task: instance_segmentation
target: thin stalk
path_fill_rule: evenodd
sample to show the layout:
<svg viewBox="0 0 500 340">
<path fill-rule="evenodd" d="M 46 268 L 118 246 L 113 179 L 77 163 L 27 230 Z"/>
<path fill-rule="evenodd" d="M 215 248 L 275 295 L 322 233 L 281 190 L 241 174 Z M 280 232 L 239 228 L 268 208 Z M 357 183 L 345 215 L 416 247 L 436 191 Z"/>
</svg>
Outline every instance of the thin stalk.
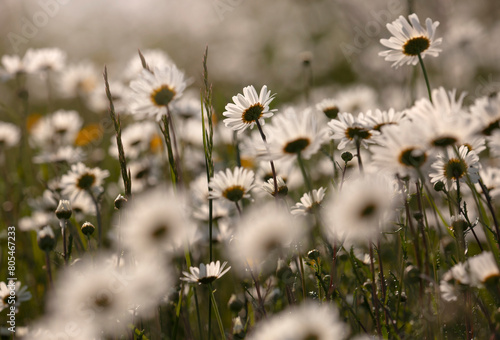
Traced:
<svg viewBox="0 0 500 340">
<path fill-rule="evenodd" d="M 169 124 L 167 117 L 164 115 L 165 116 L 162 116 L 163 127 L 160 123 L 160 128 L 164 138 L 167 149 L 167 151 L 169 162 L 171 178 L 172 183 L 175 188 L 177 185 L 178 179 L 177 168 L 175 164 L 175 160 L 174 155 L 172 149 L 172 145 L 170 133 Z"/>
<path fill-rule="evenodd" d="M 380 321 L 380 317 L 379 313 L 378 300 L 376 292 L 376 283 L 375 276 L 373 247 L 371 242 L 369 246 L 370 258 L 370 265 L 372 277 L 372 304 L 375 311 L 375 316 L 377 331 L 379 337 L 383 337 L 382 336 Z"/>
<path fill-rule="evenodd" d="M 94 203 L 96 210 L 96 214 L 98 233 L 98 248 L 100 248 L 102 244 L 102 221 L 100 209 L 98 201 L 94 194 L 89 190 L 88 192 L 92 199 Z"/>
<path fill-rule="evenodd" d="M 260 284 L 258 280 L 255 276 L 252 269 L 248 263 L 247 261 L 247 266 L 253 281 L 254 281 L 255 286 L 257 294 L 259 305 L 259 306 L 264 317 L 266 317 L 267 316 L 264 304 L 264 301 L 261 295 L 260 290 Z"/>
<path fill-rule="evenodd" d="M 306 290 L 305 279 L 305 275 L 303 263 L 303 259 L 301 254 L 299 253 L 298 259 L 301 273 L 301 281 L 303 294 L 303 298 L 305 301 L 306 297 Z"/>
<path fill-rule="evenodd" d="M 47 273 L 49 287 L 52 291 L 53 287 L 53 283 L 52 274 L 51 268 L 50 257 L 49 251 L 45 251 L 45 259 L 46 263 Z"/>
<path fill-rule="evenodd" d="M 361 174 L 362 172 L 363 174 L 363 165 L 360 152 L 361 142 L 362 141 L 358 138 L 356 138 L 356 149 L 358 162 L 358 166 Z"/>
<path fill-rule="evenodd" d="M 274 163 L 271 159 L 270 164 L 272 173 L 274 184 L 274 191 L 276 199 L 278 199 L 278 186 L 277 182 L 275 166 L 274 167 Z M 262 139 L 266 145 L 266 149 L 267 147 L 267 139 L 264 133 L 259 121 L 257 120 L 256 119 L 256 124 Z"/>
<path fill-rule="evenodd" d="M 312 185 L 310 180 L 307 174 L 303 160 L 299 151 L 297 154 L 297 159 L 304 181 L 304 182 L 308 192 L 312 194 Z"/>
<path fill-rule="evenodd" d="M 226 339 L 225 333 L 221 318 L 216 301 L 213 293 L 213 289 L 211 283 L 208 284 L 210 293 L 211 299 L 215 314 L 219 327 L 221 333 L 222 339 Z"/>
<path fill-rule="evenodd" d="M 67 267 L 68 264 L 67 243 L 66 230 L 67 226 L 66 221 L 66 219 L 61 219 L 60 222 L 61 230 L 63 241 L 63 254 L 64 262 Z"/>
<path fill-rule="evenodd" d="M 418 55 L 419 62 L 421 66 L 425 81 L 429 97 L 430 102 L 432 103 L 432 97 L 430 85 L 428 77 L 424 63 L 420 53 Z"/>
<path fill-rule="evenodd" d="M 175 317 L 175 321 L 172 333 L 172 339 L 174 339 L 175 340 L 177 335 L 178 327 L 180 317 L 180 313 L 183 300 L 183 288 L 184 288 L 183 284 L 181 284 L 181 288 L 179 294 L 179 300 L 177 306 L 176 304 L 175 313 L 176 313 Z"/>
<path fill-rule="evenodd" d="M 235 205 L 236 207 L 240 217 L 241 217 L 242 213 L 241 207 L 239 205 L 237 201 L 236 200 Z"/>
<path fill-rule="evenodd" d="M 169 108 L 167 104 L 166 108 L 167 112 L 166 116 L 169 124 L 171 134 L 172 142 L 173 142 L 174 158 L 177 175 L 177 182 L 181 184 L 182 185 L 183 184 L 182 177 L 181 162 L 177 140 L 175 131 L 175 127 L 171 113 Z"/>
<path fill-rule="evenodd" d="M 377 249 L 376 247 L 379 263 L 379 271 L 381 283 L 382 293 L 383 306 L 386 325 L 389 327 L 389 317 L 388 312 L 386 308 L 386 304 L 387 300 L 386 291 L 385 278 L 383 268 L 383 264 L 381 255 L 380 250 L 380 241 L 379 239 L 377 245 Z"/>
<path fill-rule="evenodd" d="M 485 196 L 487 205 L 490 212 L 492 216 L 495 228 L 497 245 L 500 245 L 500 230 L 498 221 L 496 216 L 494 206 L 493 208 L 491 197 L 489 193 L 489 191 L 484 184 L 480 178 L 478 182 Z"/>
<path fill-rule="evenodd" d="M 115 114 L 115 110 L 113 102 L 113 98 L 111 94 L 109 85 L 108 80 L 107 69 L 105 66 L 103 75 L 105 83 L 105 87 L 106 95 L 108 99 L 109 103 L 109 113 L 114 125 L 116 136 L 120 167 L 121 171 L 122 179 L 124 183 L 125 191 L 125 196 L 129 199 L 131 196 L 131 176 L 127 169 L 126 160 L 122 141 L 121 136 L 121 125 L 119 117 L 120 116 Z"/>
<path fill-rule="evenodd" d="M 196 310 L 198 327 L 199 333 L 199 339 L 202 340 L 203 340 L 203 335 L 201 323 L 201 319 L 199 309 L 199 305 L 197 296 L 197 292 L 196 287 L 193 287 L 193 289 L 195 301 Z"/>
</svg>

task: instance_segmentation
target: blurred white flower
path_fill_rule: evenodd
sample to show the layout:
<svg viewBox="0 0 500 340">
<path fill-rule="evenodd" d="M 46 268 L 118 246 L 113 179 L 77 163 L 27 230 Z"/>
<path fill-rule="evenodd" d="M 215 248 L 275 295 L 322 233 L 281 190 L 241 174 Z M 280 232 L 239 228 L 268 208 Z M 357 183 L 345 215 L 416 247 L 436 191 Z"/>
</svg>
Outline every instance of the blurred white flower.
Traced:
<svg viewBox="0 0 500 340">
<path fill-rule="evenodd" d="M 52 71 L 61 71 L 65 67 L 66 61 L 66 53 L 58 48 L 49 48 L 33 49 L 31 48 L 27 50 L 25 55 L 23 59 L 26 68 L 29 73 L 36 73 Z"/>
<path fill-rule="evenodd" d="M 322 187 L 318 189 L 313 189 L 313 191 L 305 194 L 300 198 L 300 202 L 296 203 L 291 209 L 291 214 L 296 216 L 301 215 L 313 214 L 314 209 L 318 208 L 323 200 L 325 195 L 326 189 Z"/>
<path fill-rule="evenodd" d="M 21 303 L 30 300 L 32 297 L 31 293 L 27 290 L 27 286 L 22 286 L 21 281 L 16 281 L 10 280 L 7 284 L 4 282 L 0 282 L 0 313 L 4 309 L 9 308 L 12 306 L 16 306 L 16 312 Z M 12 301 L 14 301 L 13 305 L 10 302 L 10 297 L 13 297 Z M 14 291 L 14 295 L 10 294 Z"/>
<path fill-rule="evenodd" d="M 350 331 L 347 325 L 343 324 L 337 310 L 334 306 L 327 304 L 320 304 L 310 301 L 298 306 L 294 306 L 257 324 L 255 330 L 248 336 L 248 340 L 263 340 L 267 339 L 282 340 L 301 340 L 305 339 L 328 340 L 334 339 L 339 340 L 346 339 Z"/>
<path fill-rule="evenodd" d="M 2 152 L 4 148 L 7 148 L 15 146 L 19 143 L 20 137 L 20 131 L 19 127 L 11 123 L 5 122 L 0 121 L 0 152 Z"/>
<path fill-rule="evenodd" d="M 86 100 L 90 94 L 94 91 L 101 82 L 102 77 L 101 77 L 93 64 L 89 62 L 79 62 L 81 63 L 69 65 L 65 68 L 62 71 L 59 75 L 58 82 L 58 89 L 61 96 L 67 98 L 80 97 Z"/>
</svg>

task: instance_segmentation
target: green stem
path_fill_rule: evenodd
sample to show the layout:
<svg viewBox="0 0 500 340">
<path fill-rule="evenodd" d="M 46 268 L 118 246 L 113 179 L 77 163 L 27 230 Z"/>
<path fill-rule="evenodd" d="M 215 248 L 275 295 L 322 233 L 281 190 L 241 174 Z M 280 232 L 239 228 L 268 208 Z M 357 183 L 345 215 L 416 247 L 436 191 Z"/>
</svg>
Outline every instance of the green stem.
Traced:
<svg viewBox="0 0 500 340">
<path fill-rule="evenodd" d="M 274 193 L 277 200 L 278 198 L 278 190 L 277 177 L 274 163 L 271 159 L 270 164 L 273 178 L 274 186 Z M 264 133 L 259 121 L 257 120 L 255 121 L 262 139 L 266 145 L 266 149 L 267 147 L 267 139 Z"/>
<path fill-rule="evenodd" d="M 358 138 L 356 138 L 356 147 L 358 163 L 358 165 L 361 175 L 363 172 L 363 165 L 361 156 L 360 152 L 361 140 Z"/>
<path fill-rule="evenodd" d="M 307 191 L 311 193 L 312 195 L 312 187 L 310 179 L 308 178 L 304 163 L 300 152 L 298 152 L 297 155 L 297 160 L 303 177 L 305 185 L 306 185 Z"/>
<path fill-rule="evenodd" d="M 175 163 L 174 155 L 173 155 L 171 138 L 169 129 L 169 125 L 168 120 L 166 116 L 162 116 L 163 127 L 160 123 L 160 128 L 164 138 L 167 149 L 167 151 L 169 162 L 171 178 L 172 183 L 175 189 L 176 185 L 177 187 L 178 178 L 177 169 Z"/>
<path fill-rule="evenodd" d="M 203 336 L 201 322 L 200 314 L 199 309 L 199 305 L 197 296 L 197 292 L 196 287 L 193 287 L 194 296 L 195 300 L 196 311 L 197 317 L 198 326 L 199 334 L 199 339 L 202 340 L 203 340 Z"/>
<path fill-rule="evenodd" d="M 216 301 L 213 293 L 213 289 L 211 283 L 208 284 L 211 298 L 212 303 L 216 317 L 218 323 L 222 338 L 223 339 L 225 340 L 226 338 L 224 329 L 220 315 Z"/>
<path fill-rule="evenodd" d="M 430 102 L 432 103 L 432 97 L 430 85 L 428 77 L 424 63 L 420 53 L 418 55 L 419 62 L 421 66 L 425 81 L 429 97 Z"/>
</svg>

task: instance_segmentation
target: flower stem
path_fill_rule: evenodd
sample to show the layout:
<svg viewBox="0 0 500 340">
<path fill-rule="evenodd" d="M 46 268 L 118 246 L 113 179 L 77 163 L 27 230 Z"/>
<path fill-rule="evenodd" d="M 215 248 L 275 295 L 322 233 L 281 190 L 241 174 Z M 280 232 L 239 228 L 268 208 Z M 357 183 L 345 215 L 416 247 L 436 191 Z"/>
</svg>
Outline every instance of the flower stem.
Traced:
<svg viewBox="0 0 500 340">
<path fill-rule="evenodd" d="M 61 219 L 60 222 L 61 230 L 63 241 L 63 252 L 64 262 L 67 267 L 68 264 L 67 243 L 66 230 L 67 226 L 66 219 Z"/>
<path fill-rule="evenodd" d="M 49 288 L 52 289 L 53 287 L 53 283 L 51 267 L 49 251 L 45 251 L 45 256 L 47 273 Z"/>
<path fill-rule="evenodd" d="M 312 195 L 312 187 L 310 179 L 308 178 L 304 163 L 300 152 L 298 152 L 297 155 L 297 160 L 299 164 L 300 169 L 306 186 L 307 191 L 311 193 Z"/>
<path fill-rule="evenodd" d="M 361 174 L 362 172 L 363 174 L 363 165 L 360 152 L 361 140 L 358 138 L 356 138 L 356 149 L 358 162 L 358 166 Z"/>
<path fill-rule="evenodd" d="M 213 289 L 211 283 L 208 284 L 211 298 L 212 303 L 216 317 L 218 323 L 222 338 L 223 339 L 225 340 L 226 338 L 224 329 L 220 315 L 216 301 L 213 293 Z"/>
<path fill-rule="evenodd" d="M 98 200 L 95 196 L 91 191 L 88 191 L 88 192 L 92 199 L 95 205 L 96 210 L 96 214 L 98 233 L 98 248 L 100 248 L 102 243 L 102 222 L 100 209 L 99 205 Z"/>
<path fill-rule="evenodd" d="M 275 166 L 274 167 L 274 163 L 271 159 L 270 164 L 273 178 L 274 186 L 274 190 L 275 196 L 278 200 L 278 186 L 277 182 Z M 266 145 L 266 149 L 267 147 L 267 139 L 264 133 L 259 121 L 257 120 L 256 119 L 256 124 L 262 139 Z"/>
<path fill-rule="evenodd" d="M 425 81 L 429 97 L 430 102 L 432 103 L 432 97 L 430 85 L 428 77 L 424 63 L 420 53 L 418 55 L 419 62 L 421 66 Z"/>
<path fill-rule="evenodd" d="M 175 188 L 177 185 L 178 179 L 177 168 L 175 164 L 175 160 L 174 155 L 172 149 L 172 143 L 170 133 L 169 124 L 168 120 L 166 116 L 162 116 L 163 127 L 160 123 L 160 128 L 163 135 L 167 149 L 167 151 L 169 162 L 171 178 L 172 183 Z"/>
<path fill-rule="evenodd" d="M 377 330 L 379 337 L 382 337 L 379 312 L 378 299 L 376 291 L 375 269 L 374 268 L 374 260 L 373 247 L 371 242 L 369 246 L 370 258 L 370 265 L 372 277 L 372 303 L 375 313 L 375 318 Z"/>
</svg>

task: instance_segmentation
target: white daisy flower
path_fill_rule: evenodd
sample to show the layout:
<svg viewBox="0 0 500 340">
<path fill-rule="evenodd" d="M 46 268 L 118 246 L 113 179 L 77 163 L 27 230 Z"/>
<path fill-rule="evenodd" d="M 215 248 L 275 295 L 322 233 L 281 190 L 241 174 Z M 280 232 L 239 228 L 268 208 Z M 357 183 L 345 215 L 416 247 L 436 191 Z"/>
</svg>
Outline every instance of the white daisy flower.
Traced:
<svg viewBox="0 0 500 340">
<path fill-rule="evenodd" d="M 269 105 L 274 98 L 275 95 L 271 95 L 271 91 L 267 91 L 267 86 L 264 85 L 261 90 L 259 96 L 253 85 L 243 88 L 243 95 L 241 94 L 232 97 L 233 103 L 228 103 L 225 108 L 226 111 L 222 114 L 227 118 L 223 121 L 226 127 L 228 127 L 235 131 L 242 132 L 248 128 L 252 128 L 258 120 L 261 126 L 265 124 L 264 118 L 270 118 L 276 110 L 276 109 L 269 110 Z"/>
<path fill-rule="evenodd" d="M 207 284 L 211 283 L 217 279 L 221 277 L 231 269 L 230 266 L 226 268 L 224 267 L 228 264 L 226 260 L 221 266 L 220 261 L 216 261 L 206 265 L 202 263 L 199 268 L 197 267 L 189 267 L 189 273 L 185 271 L 182 272 L 184 276 L 181 280 L 193 283 L 203 284 Z"/>
<path fill-rule="evenodd" d="M 57 72 L 63 69 L 66 63 L 66 53 L 58 48 L 49 48 L 33 49 L 29 48 L 26 52 L 25 56 L 23 58 L 26 68 L 29 73 L 35 73 L 51 71 Z"/>
<path fill-rule="evenodd" d="M 300 199 L 300 202 L 296 203 L 291 209 L 291 214 L 297 216 L 302 215 L 304 216 L 313 213 L 314 209 L 319 207 L 325 196 L 326 189 L 322 187 L 318 189 L 313 189 L 313 191 L 309 193 L 305 193 Z"/>
<path fill-rule="evenodd" d="M 422 141 L 419 136 L 422 135 L 421 127 L 408 121 L 405 121 L 398 125 L 387 125 L 382 128 L 381 135 L 377 140 L 378 145 L 373 146 L 371 150 L 373 153 L 372 161 L 374 166 L 385 171 L 389 176 L 393 176 L 397 175 L 402 178 L 409 177 L 415 179 L 419 178 L 420 174 L 425 172 L 432 156 L 427 146 Z"/>
<path fill-rule="evenodd" d="M 113 101 L 114 108 L 116 113 L 122 114 L 127 114 L 129 113 L 128 109 L 130 96 L 129 92 L 131 91 L 130 87 L 120 82 L 116 81 L 110 81 L 109 86 Z M 109 108 L 109 100 L 107 96 L 105 88 L 105 84 L 102 82 L 97 85 L 97 86 L 89 95 L 86 102 L 87 107 L 91 110 L 95 112 L 107 112 Z"/>
<path fill-rule="evenodd" d="M 3 55 L 1 59 L 2 66 L 10 77 L 17 76 L 15 75 L 23 73 L 27 72 L 26 67 L 23 60 L 17 55 Z"/>
<path fill-rule="evenodd" d="M 474 103 L 470 108 L 470 112 L 473 119 L 477 124 L 477 132 L 489 137 L 494 131 L 500 129 L 500 96 L 498 93 L 494 93 L 494 94 L 476 99 Z"/>
<path fill-rule="evenodd" d="M 331 119 L 335 119 L 340 111 L 340 103 L 338 100 L 331 98 L 326 98 L 328 99 L 324 99 L 315 105 L 316 109 L 322 112 L 326 115 L 327 118 Z M 346 110 L 341 110 L 344 111 Z"/>
<path fill-rule="evenodd" d="M 10 280 L 7 284 L 4 282 L 0 282 L 0 313 L 4 309 L 9 308 L 12 306 L 16 306 L 16 312 L 21 303 L 30 300 L 32 297 L 31 293 L 27 290 L 27 286 L 22 286 L 21 281 L 16 281 Z M 15 296 L 15 304 L 13 305 L 9 303 L 9 297 Z M 11 291 L 15 292 L 15 295 L 11 295 Z"/>
<path fill-rule="evenodd" d="M 0 152 L 5 148 L 14 147 L 19 143 L 20 137 L 20 131 L 19 127 L 11 123 L 5 122 L 0 122 Z"/>
<path fill-rule="evenodd" d="M 261 270 L 266 271 L 275 268 L 277 259 L 287 251 L 294 241 L 302 241 L 307 229 L 302 220 L 292 218 L 288 211 L 278 208 L 274 205 L 265 205 L 263 206 L 252 206 L 247 209 L 236 229 L 233 240 L 229 245 L 229 249 L 232 259 L 238 263 L 236 267 L 243 275 L 245 270 L 250 266 L 252 270 Z"/>
<path fill-rule="evenodd" d="M 388 109 L 390 110 L 384 111 L 377 109 L 373 110 L 375 111 L 370 110 L 366 111 L 363 118 L 366 123 L 370 126 L 372 130 L 381 131 L 381 128 L 386 125 L 399 124 L 399 122 L 406 118 L 406 113 L 404 112 L 395 111 L 393 108 Z"/>
<path fill-rule="evenodd" d="M 483 167 L 479 172 L 480 177 L 483 182 L 484 186 L 488 189 L 489 195 L 493 198 L 498 198 L 500 195 L 500 169 L 495 167 Z M 476 189 L 480 192 L 482 191 L 479 184 L 476 184 Z"/>
<path fill-rule="evenodd" d="M 276 176 L 277 185 L 278 193 L 277 192 L 278 197 L 282 197 L 286 196 L 288 192 L 288 188 L 285 182 L 282 177 L 278 176 Z M 274 182 L 274 178 L 270 178 L 262 185 L 262 189 L 268 193 L 273 196 L 276 196 Z"/>
<path fill-rule="evenodd" d="M 462 109 L 462 103 L 466 93 L 462 93 L 456 100 L 456 89 L 448 92 L 442 87 L 432 90 L 432 102 L 427 98 L 423 98 L 417 101 L 413 107 L 407 110 L 407 114 L 414 124 L 420 126 L 423 133 L 420 137 L 432 147 L 439 148 L 455 145 L 460 145 L 470 143 L 476 129 L 474 123 L 471 119 L 470 115 Z"/>
<path fill-rule="evenodd" d="M 83 120 L 77 111 L 71 110 L 58 110 L 51 114 L 40 119 L 32 129 L 31 132 L 31 141 L 33 146 L 53 151 L 56 147 L 74 144 L 79 131 L 83 124 Z"/>
<path fill-rule="evenodd" d="M 348 146 L 352 146 L 358 143 L 365 148 L 368 148 L 368 143 L 374 142 L 373 141 L 372 137 L 378 135 L 378 132 L 371 130 L 371 127 L 365 121 L 361 119 L 363 116 L 354 116 L 350 113 L 345 112 L 339 114 L 336 119 L 332 119 L 328 124 L 331 134 L 331 138 L 335 140 L 340 140 L 337 148 L 341 150 Z"/>
<path fill-rule="evenodd" d="M 63 163 L 72 164 L 83 161 L 85 157 L 85 152 L 80 148 L 76 148 L 72 146 L 66 145 L 68 146 L 62 146 L 58 148 L 55 152 L 48 150 L 43 150 L 40 154 L 33 157 L 33 163 L 39 164 L 48 163 Z"/>
<path fill-rule="evenodd" d="M 317 118 L 312 110 L 306 110 L 299 112 L 292 108 L 288 108 L 281 114 L 277 115 L 273 118 L 272 125 L 268 127 L 268 154 L 263 157 L 272 160 L 282 159 L 286 161 L 295 159 L 299 153 L 303 159 L 310 159 L 320 148 L 322 144 L 328 140 L 327 130 L 318 124 Z"/>
<path fill-rule="evenodd" d="M 223 198 L 233 202 L 237 202 L 244 198 L 250 198 L 250 192 L 254 186 L 254 171 L 239 167 L 235 167 L 232 172 L 229 168 L 224 171 L 220 171 L 214 175 L 214 176 L 211 180 L 209 185 L 211 189 L 209 199 L 215 199 Z"/>
<path fill-rule="evenodd" d="M 495 259 L 493 253 L 489 252 L 483 252 L 480 254 L 472 257 L 468 259 L 468 265 L 470 273 L 471 283 L 476 286 L 481 286 L 491 280 L 498 279 L 500 276 L 500 271 Z"/>
<path fill-rule="evenodd" d="M 142 70 L 141 75 L 130 83 L 130 87 L 134 93 L 132 95 L 132 102 L 130 105 L 130 110 L 132 114 L 136 114 L 142 117 L 154 117 L 159 121 L 163 115 L 166 115 L 169 104 L 181 97 L 186 87 L 186 82 L 184 78 L 184 73 L 179 70 L 174 64 L 160 67 L 155 67 L 152 74 L 149 70 Z"/>
<path fill-rule="evenodd" d="M 104 258 L 95 258 L 94 261 L 80 261 L 77 266 L 70 267 L 64 272 L 55 284 L 52 294 L 48 300 L 47 309 L 53 319 L 63 319 L 70 320 L 91 333 L 96 337 L 100 337 L 102 332 L 109 336 L 118 335 L 126 329 L 126 325 L 131 322 L 132 316 L 127 310 L 134 295 L 130 293 L 130 283 L 134 278 L 118 271 L 116 267 L 107 265 Z"/>
<path fill-rule="evenodd" d="M 123 211 L 124 215 L 121 219 L 121 233 L 122 243 L 125 248 L 130 250 L 133 255 L 137 258 L 154 258 L 160 256 L 160 258 L 171 254 L 192 239 L 195 232 L 195 226 L 189 218 L 186 212 L 186 205 L 182 196 L 176 195 L 170 190 L 160 187 L 136 196 L 133 201 L 128 203 Z"/>
<path fill-rule="evenodd" d="M 373 242 L 379 238 L 382 231 L 390 230 L 392 226 L 391 219 L 394 212 L 396 195 L 391 182 L 384 176 L 376 174 L 367 174 L 363 177 L 359 176 L 353 177 L 344 183 L 342 191 L 333 196 L 327 201 L 323 202 L 326 223 L 323 224 L 326 234 L 332 241 L 345 240 L 350 243 L 360 243 Z"/>
<path fill-rule="evenodd" d="M 427 54 L 436 58 L 441 50 L 437 48 L 442 42 L 442 38 L 435 39 L 435 32 L 440 22 L 434 22 L 429 18 L 426 19 L 426 28 L 424 29 L 420 24 L 418 16 L 414 13 L 409 15 L 410 24 L 405 17 L 401 16 L 393 22 L 386 25 L 387 29 L 394 35 L 388 39 L 380 39 L 381 44 L 390 49 L 379 53 L 379 56 L 385 57 L 385 60 L 393 62 L 392 67 L 398 67 L 405 64 L 410 64 L 415 65 L 419 62 L 418 55 L 424 58 Z"/>
<path fill-rule="evenodd" d="M 58 88 L 61 96 L 68 98 L 77 97 L 81 97 L 85 98 L 93 92 L 101 82 L 102 77 L 101 77 L 93 64 L 89 62 L 83 62 L 67 66 L 60 74 L 58 82 Z"/>
<path fill-rule="evenodd" d="M 466 146 L 461 146 L 458 151 L 458 156 L 454 148 L 448 148 L 446 155 L 439 154 L 436 161 L 430 167 L 435 171 L 429 174 L 431 183 L 434 184 L 439 181 L 444 183 L 447 190 L 456 189 L 456 181 L 458 180 L 463 183 L 468 179 L 473 183 L 477 183 L 479 179 L 479 170 L 480 166 L 479 162 L 479 158 L 474 151 L 469 151 Z"/>
<path fill-rule="evenodd" d="M 263 340 L 267 339 L 282 340 L 302 340 L 306 339 L 325 340 L 329 340 L 334 339 L 339 340 L 346 339 L 349 333 L 349 329 L 347 325 L 343 324 L 336 308 L 329 304 L 321 304 L 308 301 L 298 306 L 294 306 L 284 311 L 265 320 L 261 323 L 256 325 L 255 330 L 248 336 L 248 340 Z"/>
<path fill-rule="evenodd" d="M 150 121 L 143 121 L 134 123 L 122 129 L 122 135 L 121 135 L 123 147 L 125 155 L 128 159 L 138 159 L 141 154 L 152 149 L 156 145 L 151 145 L 157 142 L 153 139 L 160 138 L 160 135 L 158 129 L 158 125 Z M 118 160 L 118 151 L 116 137 L 111 137 L 111 144 L 109 148 L 109 154 Z"/>
<path fill-rule="evenodd" d="M 62 194 L 73 199 L 83 192 L 88 192 L 97 196 L 102 192 L 102 185 L 105 178 L 109 177 L 109 171 L 98 168 L 89 168 L 80 162 L 71 166 L 71 170 L 66 174 L 62 176 L 60 183 L 62 188 Z"/>
</svg>

